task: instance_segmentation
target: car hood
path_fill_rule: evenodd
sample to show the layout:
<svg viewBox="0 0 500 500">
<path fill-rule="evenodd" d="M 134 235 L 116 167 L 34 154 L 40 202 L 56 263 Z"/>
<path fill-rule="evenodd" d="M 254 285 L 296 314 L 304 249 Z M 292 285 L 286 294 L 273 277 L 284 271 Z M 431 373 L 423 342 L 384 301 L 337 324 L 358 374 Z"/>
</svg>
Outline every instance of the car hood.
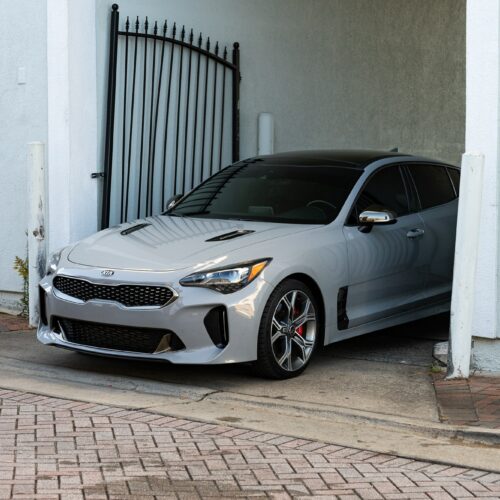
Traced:
<svg viewBox="0 0 500 500">
<path fill-rule="evenodd" d="M 311 229 L 316 226 L 305 225 L 195 218 L 186 218 L 167 216 L 155 216 L 113 227 L 99 232 L 77 243 L 71 250 L 67 258 L 69 262 L 80 265 L 116 269 L 159 271 L 168 271 L 193 267 L 202 268 L 219 264 L 232 264 L 227 258 L 235 257 L 234 262 L 242 261 L 237 257 L 228 255 L 250 246 Z M 273 255 L 256 255 L 252 258 L 271 257 Z"/>
</svg>

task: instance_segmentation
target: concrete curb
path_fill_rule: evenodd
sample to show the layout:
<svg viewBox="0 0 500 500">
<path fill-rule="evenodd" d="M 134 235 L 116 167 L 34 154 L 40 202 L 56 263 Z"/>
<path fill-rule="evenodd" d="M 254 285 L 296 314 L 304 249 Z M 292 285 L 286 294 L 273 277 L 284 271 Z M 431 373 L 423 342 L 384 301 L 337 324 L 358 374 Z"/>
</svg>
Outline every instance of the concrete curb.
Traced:
<svg viewBox="0 0 500 500">
<path fill-rule="evenodd" d="M 123 378 L 115 375 L 88 374 L 84 381 L 71 369 L 58 367 L 53 369 L 45 367 L 42 374 L 37 365 L 29 363 L 19 366 L 17 360 L 0 356 L 0 372 L 7 368 L 12 368 L 10 374 L 16 373 L 22 376 L 35 377 L 40 381 L 61 381 L 93 387 L 112 389 L 116 391 L 129 391 L 146 396 L 170 398 L 170 411 L 173 416 L 177 413 L 172 410 L 177 404 L 184 405 L 188 403 L 210 402 L 222 404 L 236 404 L 247 407 L 249 411 L 262 409 L 275 410 L 282 414 L 301 416 L 308 416 L 351 424 L 355 423 L 380 427 L 390 430 L 397 429 L 430 438 L 441 438 L 474 444 L 500 446 L 500 429 L 490 429 L 468 426 L 460 426 L 430 421 L 423 421 L 395 415 L 358 410 L 346 407 L 274 399 L 269 397 L 259 397 L 229 392 L 221 392 L 213 389 L 196 386 L 153 381 L 134 377 Z M 2 386 L 11 389 L 18 389 L 19 385 L 9 385 L 7 377 L 2 377 Z M 154 411 L 151 406 L 133 406 L 134 409 L 141 409 Z M 33 392 L 40 393 L 40 390 L 33 389 Z M 50 392 L 45 395 L 58 395 Z"/>
</svg>

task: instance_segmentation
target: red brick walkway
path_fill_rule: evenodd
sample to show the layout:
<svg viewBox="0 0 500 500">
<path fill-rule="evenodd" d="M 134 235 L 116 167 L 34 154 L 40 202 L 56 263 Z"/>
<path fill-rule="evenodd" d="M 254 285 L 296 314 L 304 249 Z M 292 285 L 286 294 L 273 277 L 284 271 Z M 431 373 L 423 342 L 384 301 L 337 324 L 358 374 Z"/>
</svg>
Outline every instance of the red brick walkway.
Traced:
<svg viewBox="0 0 500 500">
<path fill-rule="evenodd" d="M 500 429 L 500 377 L 473 376 L 468 380 L 445 380 L 443 375 L 439 374 L 434 377 L 434 383 L 441 420 L 449 423 L 459 425 L 468 425 Z"/>
<path fill-rule="evenodd" d="M 17 316 L 0 313 L 0 333 L 4 332 L 19 331 L 28 330 L 29 326 L 27 320 L 19 316 Z"/>
<path fill-rule="evenodd" d="M 242 498 L 251 497 L 280 499 L 321 497 L 344 499 L 422 499 L 441 500 L 469 498 L 500 499 L 500 474 L 405 459 L 383 454 L 293 438 L 285 435 L 270 434 L 173 418 L 150 413 L 47 397 L 0 389 L 0 498 L 53 499 L 99 499 Z"/>
</svg>

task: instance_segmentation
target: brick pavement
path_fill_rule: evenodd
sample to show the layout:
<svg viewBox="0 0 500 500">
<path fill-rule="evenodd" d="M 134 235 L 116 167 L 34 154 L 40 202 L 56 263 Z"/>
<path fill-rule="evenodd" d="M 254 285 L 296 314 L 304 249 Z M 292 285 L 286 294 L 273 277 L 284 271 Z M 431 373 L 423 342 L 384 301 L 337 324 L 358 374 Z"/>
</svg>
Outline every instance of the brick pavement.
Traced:
<svg viewBox="0 0 500 500">
<path fill-rule="evenodd" d="M 473 376 L 466 380 L 445 380 L 443 374 L 434 374 L 434 383 L 441 420 L 456 425 L 467 425 L 500 429 L 500 377 Z"/>
<path fill-rule="evenodd" d="M 17 316 L 0 313 L 0 333 L 4 332 L 8 332 L 28 330 L 29 326 L 27 320 L 21 316 Z"/>
<path fill-rule="evenodd" d="M 424 499 L 439 500 L 475 498 L 500 500 L 500 474 L 401 458 L 394 456 L 295 438 L 169 417 L 147 412 L 48 397 L 26 393 L 0 389 L 0 498 L 51 499 L 119 499 L 272 498 L 276 499 L 321 497 L 344 499 Z"/>
</svg>

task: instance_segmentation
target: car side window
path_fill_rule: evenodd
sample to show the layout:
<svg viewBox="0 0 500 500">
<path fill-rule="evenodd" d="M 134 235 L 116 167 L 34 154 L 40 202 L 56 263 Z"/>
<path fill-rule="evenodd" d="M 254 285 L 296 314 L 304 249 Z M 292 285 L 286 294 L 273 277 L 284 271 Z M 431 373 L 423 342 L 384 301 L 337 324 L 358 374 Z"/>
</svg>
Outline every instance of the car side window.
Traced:
<svg viewBox="0 0 500 500">
<path fill-rule="evenodd" d="M 457 197 L 459 195 L 460 181 L 460 172 L 458 169 L 452 168 L 447 168 L 448 172 L 450 175 L 453 184 L 455 188 L 455 192 L 457 193 Z"/>
<path fill-rule="evenodd" d="M 420 200 L 421 208 L 425 209 L 447 203 L 455 199 L 455 192 L 449 176 L 445 167 L 434 165 L 408 165 L 408 168 L 414 181 Z"/>
<path fill-rule="evenodd" d="M 374 174 L 362 190 L 355 204 L 347 223 L 351 225 L 356 225 L 360 214 L 364 211 L 370 209 L 387 209 L 396 213 L 397 217 L 403 216 L 409 214 L 409 204 L 405 186 L 403 180 L 399 166 L 391 166 L 382 169 Z"/>
</svg>

